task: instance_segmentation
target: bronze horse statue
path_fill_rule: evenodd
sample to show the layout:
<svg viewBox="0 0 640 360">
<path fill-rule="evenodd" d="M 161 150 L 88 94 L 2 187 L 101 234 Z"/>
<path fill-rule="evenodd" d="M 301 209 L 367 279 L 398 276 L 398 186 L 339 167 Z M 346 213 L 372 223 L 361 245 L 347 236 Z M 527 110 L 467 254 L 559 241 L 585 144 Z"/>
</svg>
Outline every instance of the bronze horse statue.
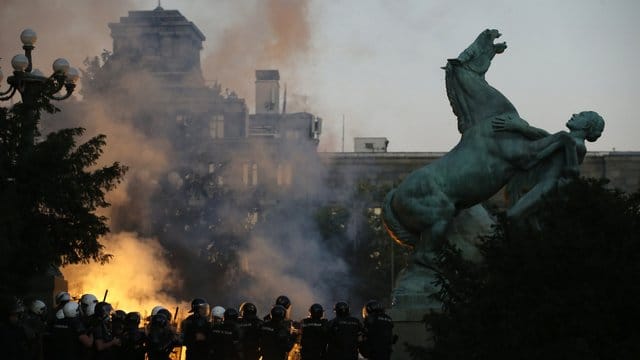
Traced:
<svg viewBox="0 0 640 360">
<path fill-rule="evenodd" d="M 448 227 L 459 212 L 487 200 L 515 178 L 522 184 L 533 181 L 537 182 L 528 186 L 536 190 L 523 195 L 510 211 L 509 216 L 520 216 L 531 209 L 541 195 L 558 184 L 557 180 L 576 176 L 585 153 L 584 140 L 595 141 L 600 135 L 604 126 L 602 118 L 594 112 L 583 112 L 573 116 L 567 125 L 572 133 L 562 131 L 554 134 L 532 127 L 520 117 L 516 109 L 506 97 L 485 80 L 485 75 L 495 55 L 504 52 L 507 43 L 493 43 L 501 35 L 497 30 L 487 29 L 480 34 L 474 42 L 455 59 L 449 59 L 444 68 L 447 94 L 454 113 L 458 120 L 458 129 L 462 135 L 458 144 L 442 158 L 409 174 L 398 187 L 389 192 L 384 200 L 382 217 L 385 227 L 392 238 L 400 243 L 414 248 L 413 262 L 408 269 L 410 273 L 414 268 L 431 268 L 433 256 L 445 241 Z M 425 285 L 406 278 L 399 277 L 396 292 L 419 292 Z"/>
</svg>

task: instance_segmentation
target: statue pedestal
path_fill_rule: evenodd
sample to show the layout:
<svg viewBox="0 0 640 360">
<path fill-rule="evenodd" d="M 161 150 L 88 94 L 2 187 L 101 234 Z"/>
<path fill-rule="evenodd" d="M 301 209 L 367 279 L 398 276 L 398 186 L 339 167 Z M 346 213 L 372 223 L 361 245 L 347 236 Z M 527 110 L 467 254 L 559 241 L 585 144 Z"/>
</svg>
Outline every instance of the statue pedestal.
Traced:
<svg viewBox="0 0 640 360">
<path fill-rule="evenodd" d="M 401 273 L 396 283 L 396 288 L 393 293 L 393 307 L 388 312 L 394 322 L 394 333 L 399 337 L 393 349 L 392 360 L 410 360 L 411 358 L 405 348 L 405 343 L 416 346 L 427 347 L 433 346 L 432 335 L 427 332 L 423 317 L 432 311 L 440 312 L 442 304 L 429 296 L 440 291 L 434 282 L 438 277 L 433 270 L 423 266 L 412 264 Z M 464 258 L 471 261 L 478 262 L 482 259 L 478 246 L 480 236 L 489 234 L 494 221 L 485 209 L 480 204 L 459 212 L 457 217 L 452 220 L 447 232 L 447 241 L 460 249 Z"/>
<path fill-rule="evenodd" d="M 412 360 L 406 349 L 405 344 L 409 344 L 415 346 L 430 347 L 434 344 L 431 339 L 431 335 L 427 331 L 423 319 L 424 315 L 428 313 L 432 310 L 439 310 L 439 309 L 420 307 L 420 305 L 425 304 L 424 296 L 418 295 L 407 295 L 397 300 L 407 304 L 400 308 L 392 308 L 386 312 L 392 317 L 394 324 L 394 334 L 398 335 L 398 340 L 393 347 L 392 360 Z M 416 305 L 413 307 L 406 305 Z"/>
</svg>

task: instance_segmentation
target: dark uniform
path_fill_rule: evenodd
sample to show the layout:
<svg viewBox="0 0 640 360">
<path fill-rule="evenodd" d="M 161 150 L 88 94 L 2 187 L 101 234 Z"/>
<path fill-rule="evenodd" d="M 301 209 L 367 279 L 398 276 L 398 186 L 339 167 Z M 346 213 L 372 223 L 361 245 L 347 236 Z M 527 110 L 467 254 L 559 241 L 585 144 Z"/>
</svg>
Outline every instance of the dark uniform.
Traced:
<svg viewBox="0 0 640 360">
<path fill-rule="evenodd" d="M 301 321 L 301 331 L 300 344 L 301 348 L 300 352 L 302 360 L 320 360 L 326 358 L 327 336 L 327 329 L 328 319 L 320 319 L 306 318 Z"/>
<path fill-rule="evenodd" d="M 175 333 L 173 331 L 169 325 L 167 318 L 161 314 L 157 314 L 152 317 L 147 336 L 148 344 L 148 360 L 169 360 L 169 357 L 174 347 L 180 344 Z"/>
<path fill-rule="evenodd" d="M 257 310 L 254 304 L 249 303 L 245 303 L 240 306 L 241 317 L 238 324 L 241 331 L 241 336 L 240 340 L 245 360 L 257 360 L 260 358 L 259 349 L 259 341 L 260 329 L 264 322 L 257 317 Z"/>
<path fill-rule="evenodd" d="M 289 352 L 292 348 L 295 342 L 295 335 L 290 334 L 290 327 L 289 323 L 284 321 L 284 317 L 286 313 L 286 310 L 283 306 L 275 305 L 271 312 L 271 319 L 263 324 L 260 330 L 259 344 L 262 360 L 285 360 Z"/>
<path fill-rule="evenodd" d="M 51 331 L 51 347 L 46 351 L 48 360 L 84 360 L 89 359 L 90 351 L 80 341 L 80 336 L 87 335 L 87 330 L 81 319 L 77 318 L 70 318 L 58 319 L 53 325 Z"/>
<path fill-rule="evenodd" d="M 357 360 L 358 356 L 358 348 L 363 329 L 362 324 L 359 319 L 349 315 L 349 307 L 345 302 L 340 302 L 335 305 L 336 317 L 327 324 L 328 332 L 327 358 L 333 360 Z"/>
<path fill-rule="evenodd" d="M 114 337 L 111 331 L 110 321 L 103 321 L 98 323 L 93 330 L 94 344 L 100 339 L 103 343 L 109 343 L 113 341 Z M 99 350 L 96 346 L 94 356 L 94 360 L 116 360 L 118 355 L 115 345 L 101 350 Z"/>
<path fill-rule="evenodd" d="M 130 313 L 125 316 L 123 323 L 123 329 L 121 337 L 121 347 L 120 352 L 121 356 L 120 360 L 145 360 L 145 355 L 147 352 L 148 340 L 144 331 L 139 328 L 140 316 L 138 313 Z"/>
<path fill-rule="evenodd" d="M 392 346 L 394 342 L 393 329 L 393 322 L 390 316 L 383 313 L 369 314 L 364 321 L 363 342 L 361 346 L 361 353 L 365 358 L 373 360 L 389 360 L 392 352 Z"/>
<path fill-rule="evenodd" d="M 0 348 L 2 352 L 2 358 L 21 360 L 26 358 L 27 350 L 27 338 L 24 329 L 20 323 L 20 318 L 24 312 L 24 308 L 21 301 L 13 297 L 8 297 L 4 298 L 0 298 Z"/>
<path fill-rule="evenodd" d="M 30 312 L 26 312 L 24 320 L 24 331 L 27 337 L 28 345 L 28 353 L 27 358 L 30 360 L 40 360 L 44 359 L 43 354 L 43 340 L 46 332 L 47 326 L 43 316 L 37 315 Z"/>
<path fill-rule="evenodd" d="M 207 360 L 210 352 L 210 341 L 209 337 L 211 333 L 211 324 L 206 318 L 197 314 L 192 314 L 183 321 L 181 326 L 184 336 L 184 344 L 187 348 L 186 353 L 186 360 Z"/>
<path fill-rule="evenodd" d="M 229 320 L 226 315 L 229 310 L 235 311 L 235 309 L 226 309 L 224 322 L 214 325 L 212 329 L 212 360 L 244 360 L 241 343 L 240 342 L 241 331 L 237 321 Z M 235 318 L 237 320 L 237 310 Z"/>
</svg>

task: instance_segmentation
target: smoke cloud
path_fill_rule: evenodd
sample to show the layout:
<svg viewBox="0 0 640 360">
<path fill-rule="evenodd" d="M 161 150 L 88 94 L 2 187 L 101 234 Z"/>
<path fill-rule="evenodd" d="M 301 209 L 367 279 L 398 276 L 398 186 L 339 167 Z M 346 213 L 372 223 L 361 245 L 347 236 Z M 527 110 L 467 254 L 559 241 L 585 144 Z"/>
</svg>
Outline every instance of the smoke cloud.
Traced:
<svg viewBox="0 0 640 360">
<path fill-rule="evenodd" d="M 85 265 L 72 265 L 64 268 L 64 276 L 68 279 L 70 293 L 75 296 L 87 293 L 95 294 L 101 301 L 106 290 L 108 290 L 107 301 L 111 303 L 115 308 L 127 311 L 139 311 L 142 315 L 149 314 L 153 306 L 160 305 L 172 311 L 176 306 L 180 306 L 186 314 L 188 308 L 186 304 L 179 302 L 164 291 L 180 286 L 175 273 L 163 259 L 165 250 L 156 240 L 138 237 L 135 233 L 128 233 L 124 232 L 107 236 L 102 240 L 108 251 L 113 255 L 113 259 L 106 265 L 93 264 Z"/>
<path fill-rule="evenodd" d="M 303 62 L 311 49 L 309 44 L 311 31 L 308 16 L 309 0 L 268 0 L 266 1 L 255 1 L 250 10 L 239 4 L 224 14 L 233 18 L 233 22 L 221 30 L 222 34 L 206 46 L 213 49 L 209 55 L 205 55 L 202 63 L 204 72 L 208 78 L 216 79 L 229 88 L 233 89 L 246 99 L 251 108 L 254 102 L 254 92 L 253 83 L 255 69 L 286 69 L 286 76 L 294 82 L 299 63 Z"/>
<path fill-rule="evenodd" d="M 127 10 L 135 9 L 135 2 L 131 0 L 113 0 L 109 1 L 93 0 L 74 1 L 56 0 L 3 0 L 0 15 L 0 55 L 3 59 L 0 63 L 6 75 L 11 69 L 10 60 L 13 55 L 23 53 L 20 32 L 26 28 L 30 28 L 37 32 L 38 37 L 33 54 L 34 68 L 38 68 L 45 74 L 52 73 L 51 65 L 56 58 L 63 57 L 69 60 L 72 66 L 80 68 L 84 59 L 88 56 L 99 54 L 105 47 L 110 47 L 111 41 L 107 24 L 111 22 L 117 22 L 120 16 L 126 15 Z"/>
<path fill-rule="evenodd" d="M 215 196 L 209 205 L 217 209 L 210 213 L 198 210 L 197 199 L 185 190 L 194 178 L 203 176 L 199 169 L 184 170 L 191 165 L 208 161 L 206 153 L 202 159 L 185 158 L 185 135 L 165 120 L 173 115 L 157 113 L 157 105 L 168 96 L 162 85 L 145 71 L 135 71 L 113 80 L 112 87 L 130 89 L 126 94 L 118 91 L 61 103 L 62 113 L 43 119 L 43 133 L 63 127 L 81 126 L 87 129 L 86 137 L 107 134 L 107 144 L 99 166 L 118 161 L 130 167 L 124 182 L 108 195 L 111 207 L 102 211 L 110 220 L 111 234 L 103 239 L 107 253 L 114 255 L 112 262 L 104 266 L 96 264 L 69 266 L 62 269 L 74 295 L 90 292 L 99 297 L 109 288 L 108 300 L 117 308 L 144 313 L 159 304 L 169 307 L 196 297 L 205 297 L 212 305 L 235 306 L 244 301 L 253 301 L 266 314 L 277 295 L 286 294 L 293 300 L 293 318 L 302 318 L 312 303 L 319 302 L 328 309 L 334 301 L 347 299 L 349 295 L 349 263 L 324 248 L 312 212 L 329 190 L 323 183 L 325 172 L 314 152 L 294 146 L 286 150 L 287 158 L 273 157 L 272 148 L 257 144 L 227 160 L 231 165 L 216 170 L 234 194 L 270 193 L 276 202 L 247 208 L 245 199 L 218 200 Z M 296 78 L 311 50 L 309 46 L 310 28 L 308 17 L 309 1 L 267 0 L 253 3 L 229 1 L 225 12 L 214 16 L 231 18 L 217 37 L 206 34 L 206 25 L 193 20 L 210 40 L 204 45 L 207 52 L 202 62 L 204 77 L 218 80 L 222 87 L 232 89 L 252 107 L 254 95 L 254 70 L 267 68 L 280 69 L 283 75 L 281 83 Z M 72 7 L 64 6 L 61 1 L 31 0 L 31 7 L 12 0 L 3 5 L 0 26 L 0 48 L 20 50 L 19 31 L 30 26 L 40 35 L 33 58 L 44 73 L 49 66 L 40 64 L 64 55 L 78 68 L 86 57 L 98 55 L 111 43 L 107 23 L 116 22 L 130 10 L 136 10 L 133 1 L 120 0 L 107 2 L 94 0 L 79 3 Z M 296 179 L 287 187 L 274 186 L 275 179 L 259 179 L 260 188 L 248 188 L 240 179 L 231 177 L 231 169 L 247 159 L 255 161 L 263 172 L 271 173 L 285 162 L 296 170 L 283 176 Z M 289 82 L 288 110 L 314 110 L 306 96 L 297 94 Z M 185 211 L 194 216 L 191 223 L 162 224 L 163 220 L 184 216 Z M 160 205 L 156 196 L 167 190 L 175 197 Z M 235 260 L 241 265 L 237 268 L 220 265 Z M 24 24 L 18 19 L 28 19 L 31 24 Z M 59 19 L 65 19 L 65 26 L 60 26 Z"/>
</svg>

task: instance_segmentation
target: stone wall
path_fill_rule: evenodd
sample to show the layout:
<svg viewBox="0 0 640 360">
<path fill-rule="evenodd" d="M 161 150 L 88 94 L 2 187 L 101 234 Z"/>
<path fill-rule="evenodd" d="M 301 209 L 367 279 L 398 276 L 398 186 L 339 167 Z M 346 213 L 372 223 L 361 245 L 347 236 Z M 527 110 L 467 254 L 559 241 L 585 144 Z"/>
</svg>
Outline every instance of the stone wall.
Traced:
<svg viewBox="0 0 640 360">
<path fill-rule="evenodd" d="M 328 171 L 328 183 L 335 192 L 336 199 L 344 198 L 344 194 L 352 191 L 357 183 L 364 181 L 380 184 L 395 185 L 412 171 L 436 160 L 443 156 L 445 152 L 400 152 L 378 153 L 326 153 L 319 154 Z M 609 178 L 611 187 L 618 188 L 626 192 L 632 192 L 640 190 L 640 152 L 589 152 L 586 156 L 581 168 L 582 175 L 586 177 L 603 178 Z M 498 200 L 503 197 L 499 194 L 493 199 Z"/>
</svg>

